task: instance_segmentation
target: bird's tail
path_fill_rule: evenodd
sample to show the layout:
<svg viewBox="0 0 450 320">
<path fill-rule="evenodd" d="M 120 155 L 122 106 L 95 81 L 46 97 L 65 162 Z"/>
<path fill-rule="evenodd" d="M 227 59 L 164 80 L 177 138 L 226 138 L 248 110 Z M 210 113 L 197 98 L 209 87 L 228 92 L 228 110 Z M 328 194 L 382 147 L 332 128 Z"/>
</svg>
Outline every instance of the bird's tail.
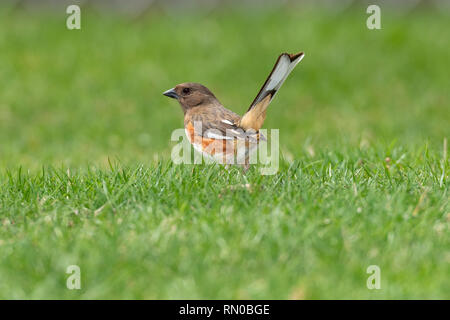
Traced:
<svg viewBox="0 0 450 320">
<path fill-rule="evenodd" d="M 258 94 L 247 111 L 242 118 L 239 126 L 246 130 L 252 129 L 258 131 L 262 126 L 266 116 L 266 110 L 271 101 L 290 73 L 294 68 L 302 59 L 305 53 L 302 52 L 295 54 L 282 53 L 278 58 L 275 65 Z"/>
</svg>

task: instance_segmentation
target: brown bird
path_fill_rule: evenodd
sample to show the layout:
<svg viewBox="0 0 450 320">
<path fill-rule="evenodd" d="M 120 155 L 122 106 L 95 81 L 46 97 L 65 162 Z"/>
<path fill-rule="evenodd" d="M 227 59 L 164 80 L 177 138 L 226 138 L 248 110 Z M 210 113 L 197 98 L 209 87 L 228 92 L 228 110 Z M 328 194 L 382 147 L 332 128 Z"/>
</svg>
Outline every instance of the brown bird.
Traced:
<svg viewBox="0 0 450 320">
<path fill-rule="evenodd" d="M 259 132 L 266 117 L 266 110 L 276 93 L 294 68 L 304 57 L 304 52 L 294 54 L 282 53 L 278 58 L 273 68 L 256 97 L 245 114 L 241 117 L 223 106 L 209 89 L 199 83 L 182 83 L 164 92 L 164 95 L 178 100 L 184 113 L 184 124 L 187 137 L 196 150 L 204 155 L 213 157 L 218 162 L 224 164 L 242 164 L 246 170 L 249 166 L 249 153 L 258 146 L 260 140 L 265 140 L 264 136 Z"/>
</svg>

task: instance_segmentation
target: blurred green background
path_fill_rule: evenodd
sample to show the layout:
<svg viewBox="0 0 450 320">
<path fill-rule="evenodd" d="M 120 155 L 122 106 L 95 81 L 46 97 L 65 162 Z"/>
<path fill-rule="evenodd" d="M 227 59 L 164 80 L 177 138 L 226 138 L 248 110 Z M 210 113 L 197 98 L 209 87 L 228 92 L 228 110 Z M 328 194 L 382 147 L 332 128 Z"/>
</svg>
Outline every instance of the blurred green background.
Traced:
<svg viewBox="0 0 450 320">
<path fill-rule="evenodd" d="M 318 147 L 355 146 L 372 143 L 397 141 L 403 145 L 422 145 L 427 142 L 439 147 L 449 131 L 448 89 L 450 85 L 448 70 L 450 20 L 446 14 L 428 7 L 401 14 L 393 10 L 382 10 L 382 30 L 367 30 L 365 7 L 356 6 L 340 11 L 292 3 L 284 6 L 251 8 L 227 6 L 208 11 L 197 8 L 155 8 L 138 17 L 131 17 L 112 11 L 88 7 L 82 10 L 82 29 L 69 31 L 65 28 L 66 11 L 1 10 L 0 57 L 2 63 L 0 105 L 0 163 L 2 167 L 21 164 L 28 168 L 38 168 L 44 164 L 84 165 L 88 163 L 106 164 L 108 156 L 124 162 L 149 162 L 157 158 L 169 158 L 171 131 L 183 125 L 182 111 L 176 103 L 162 96 L 162 92 L 181 82 L 193 81 L 202 83 L 212 90 L 225 106 L 240 114 L 244 113 L 264 81 L 279 53 L 305 51 L 306 57 L 291 76 L 269 110 L 265 128 L 279 128 L 281 146 L 286 153 L 295 156 Z"/>
<path fill-rule="evenodd" d="M 450 262 L 448 186 L 449 168 L 443 141 L 450 136 L 449 90 L 450 16 L 444 1 L 419 1 L 413 6 L 377 0 L 381 7 L 381 30 L 366 29 L 367 2 L 299 1 L 231 1 L 221 2 L 141 1 L 150 4 L 134 8 L 122 3 L 117 8 L 104 1 L 78 1 L 81 6 L 81 30 L 67 30 L 65 7 L 69 1 L 11 1 L 0 4 L 0 275 L 0 298 L 294 298 L 448 298 Z M 279 128 L 282 162 L 279 175 L 262 178 L 255 170 L 243 177 L 238 170 L 224 171 L 219 167 L 170 165 L 171 132 L 183 125 L 183 114 L 178 104 L 161 93 L 181 82 L 196 81 L 208 86 L 225 106 L 240 114 L 245 113 L 280 53 L 304 51 L 307 55 L 290 76 L 270 106 L 264 128 Z M 83 280 L 81 292 L 65 289 L 65 268 L 70 264 L 81 264 Z M 367 290 L 365 268 L 371 264 L 382 265 L 382 291 Z"/>
</svg>

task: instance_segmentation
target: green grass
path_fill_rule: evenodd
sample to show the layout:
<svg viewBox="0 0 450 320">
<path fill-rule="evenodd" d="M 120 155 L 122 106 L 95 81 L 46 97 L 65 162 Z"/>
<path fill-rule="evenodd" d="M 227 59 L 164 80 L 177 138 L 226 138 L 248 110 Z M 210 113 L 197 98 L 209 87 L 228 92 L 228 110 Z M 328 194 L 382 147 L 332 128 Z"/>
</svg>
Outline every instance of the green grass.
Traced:
<svg viewBox="0 0 450 320">
<path fill-rule="evenodd" d="M 341 13 L 294 10 L 259 11 L 250 15 L 242 11 L 220 11 L 209 14 L 151 14 L 136 21 L 109 14 L 83 13 L 81 32 L 65 30 L 65 15 L 0 11 L 0 84 L 0 298 L 295 298 L 450 298 L 449 165 L 443 143 L 450 135 L 448 58 L 450 21 L 442 12 L 422 11 L 400 16 L 383 11 L 382 30 L 372 31 L 365 28 L 366 10 L 357 8 Z M 225 105 L 242 114 L 253 99 L 280 51 L 306 51 L 305 58 L 286 82 L 269 109 L 265 128 L 279 128 L 282 156 L 279 174 L 263 177 L 255 167 L 244 176 L 237 167 L 228 171 L 217 165 L 179 166 L 170 163 L 171 131 L 182 126 L 182 112 L 177 104 L 160 93 L 180 82 L 195 81 L 207 85 Z M 66 289 L 66 267 L 73 264 L 81 267 L 82 290 Z M 381 290 L 367 290 L 367 266 L 378 265 L 381 269 Z"/>
</svg>

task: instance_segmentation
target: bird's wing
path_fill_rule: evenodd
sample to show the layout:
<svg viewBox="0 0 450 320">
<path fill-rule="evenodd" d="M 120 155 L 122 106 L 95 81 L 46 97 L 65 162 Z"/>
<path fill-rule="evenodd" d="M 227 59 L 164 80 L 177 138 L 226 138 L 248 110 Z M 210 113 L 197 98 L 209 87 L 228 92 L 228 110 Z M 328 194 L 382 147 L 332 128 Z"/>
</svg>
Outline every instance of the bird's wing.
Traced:
<svg viewBox="0 0 450 320">
<path fill-rule="evenodd" d="M 280 88 L 290 73 L 295 67 L 304 57 L 304 52 L 294 54 L 282 53 L 278 58 L 271 72 L 254 100 L 246 113 L 242 118 L 240 122 L 240 126 L 245 129 L 250 129 L 259 130 L 263 123 L 264 122 L 266 110 L 271 101 L 276 93 Z"/>
<path fill-rule="evenodd" d="M 200 135 L 204 138 L 209 138 L 226 140 L 237 139 L 241 140 L 258 141 L 260 134 L 252 130 L 246 131 L 239 127 L 239 123 L 240 117 L 233 112 L 223 107 L 213 109 L 211 112 L 200 113 L 193 116 L 192 118 L 195 131 L 195 135 Z M 201 123 L 201 128 L 195 128 L 195 123 Z"/>
</svg>

